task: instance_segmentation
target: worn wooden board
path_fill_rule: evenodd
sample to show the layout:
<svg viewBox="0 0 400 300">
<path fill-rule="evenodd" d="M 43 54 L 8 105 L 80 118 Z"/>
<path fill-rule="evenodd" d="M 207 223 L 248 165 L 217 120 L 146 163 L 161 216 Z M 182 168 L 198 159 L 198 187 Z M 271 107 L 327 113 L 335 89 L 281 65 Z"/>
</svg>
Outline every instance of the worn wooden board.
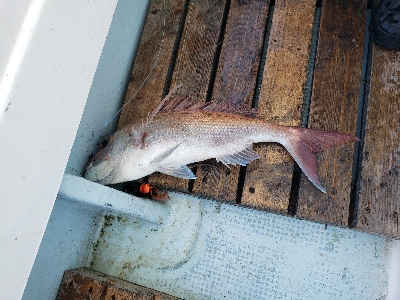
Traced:
<svg viewBox="0 0 400 300">
<path fill-rule="evenodd" d="M 362 167 L 358 208 L 358 215 L 356 227 L 363 230 L 400 238 L 400 128 L 400 52 L 387 50 L 375 45 L 373 51 L 370 91 L 368 105 L 365 136 L 362 154 Z"/>
<path fill-rule="evenodd" d="M 172 88 L 177 85 L 183 83 L 184 85 L 176 92 L 180 95 L 187 95 L 196 100 L 205 102 L 209 86 L 221 27 L 225 6 L 225 1 L 207 1 L 191 0 L 189 5 L 175 65 L 170 86 Z M 163 186 L 174 190 L 187 191 L 189 181 L 166 175 L 159 173 L 155 173 L 149 176 L 149 182 L 157 186 Z"/>
<path fill-rule="evenodd" d="M 254 94 L 261 55 L 266 21 L 268 14 L 268 1 L 256 0 L 246 2 L 237 0 L 233 0 L 231 3 L 220 57 L 211 101 L 215 102 L 241 104 L 251 108 Z M 196 174 L 197 178 L 194 183 L 193 193 L 217 199 L 221 199 L 229 201 L 236 201 L 237 195 L 240 166 L 233 166 L 229 169 L 221 163 L 217 164 L 214 159 L 210 164 L 200 164 Z"/>
<path fill-rule="evenodd" d="M 165 300 L 180 299 L 130 282 L 129 282 L 86 268 L 78 268 L 80 269 L 69 270 L 65 271 L 56 300 L 72 300 L 89 299 L 120 300 L 124 299 L 147 300 Z"/>
<path fill-rule="evenodd" d="M 357 113 L 361 80 L 362 58 L 366 17 L 367 0 L 349 1 L 323 1 L 316 62 L 315 67 L 309 121 L 310 128 L 327 130 L 355 134 L 356 130 Z M 319 177 L 328 194 L 321 193 L 304 175 L 301 180 L 297 215 L 302 218 L 310 219 L 342 226 L 348 226 L 350 197 L 352 186 L 352 174 L 354 151 L 354 143 L 349 143 L 325 151 L 319 155 Z"/>
<path fill-rule="evenodd" d="M 123 109 L 119 120 L 118 129 L 130 123 L 136 119 L 141 119 L 146 117 L 148 112 L 157 106 L 161 99 L 173 50 L 174 44 L 177 36 L 179 24 L 184 6 L 184 0 L 152 0 L 149 9 L 138 50 L 130 78 Z M 128 104 L 126 104 L 136 92 L 137 94 Z"/>
<path fill-rule="evenodd" d="M 263 119 L 285 125 L 299 125 L 303 98 L 303 89 L 305 82 L 312 34 L 312 30 L 315 8 L 315 1 L 311 0 L 305 1 L 284 1 L 278 0 L 275 4 L 263 78 L 258 105 L 258 110 Z M 242 204 L 255 207 L 287 213 L 293 170 L 293 160 L 282 146 L 274 144 L 258 144 L 255 149 L 262 159 L 251 162 L 247 167 L 242 199 Z"/>
</svg>

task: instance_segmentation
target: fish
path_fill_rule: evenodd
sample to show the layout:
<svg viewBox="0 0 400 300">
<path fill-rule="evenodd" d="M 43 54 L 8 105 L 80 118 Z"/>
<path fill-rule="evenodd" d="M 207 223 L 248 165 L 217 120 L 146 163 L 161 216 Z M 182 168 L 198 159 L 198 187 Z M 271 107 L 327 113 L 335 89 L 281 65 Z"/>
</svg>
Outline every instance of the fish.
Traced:
<svg viewBox="0 0 400 300">
<path fill-rule="evenodd" d="M 187 97 L 177 96 L 172 96 L 178 85 L 166 96 L 154 110 L 149 113 L 146 119 L 137 121 L 125 126 L 113 134 L 106 145 L 90 158 L 85 168 L 84 178 L 105 185 L 113 184 L 140 179 L 155 172 L 159 172 L 184 179 L 195 179 L 196 177 L 187 165 L 213 158 L 227 166 L 232 165 L 239 165 L 243 166 L 261 157 L 253 150 L 253 145 L 257 143 L 278 143 L 284 146 L 300 167 L 309 180 L 322 192 L 327 193 L 319 180 L 317 166 L 316 153 L 346 142 L 359 141 L 357 137 L 350 134 L 291 126 L 284 126 L 269 122 L 260 118 L 255 110 L 235 105 L 209 102 L 203 103 L 192 101 Z"/>
</svg>

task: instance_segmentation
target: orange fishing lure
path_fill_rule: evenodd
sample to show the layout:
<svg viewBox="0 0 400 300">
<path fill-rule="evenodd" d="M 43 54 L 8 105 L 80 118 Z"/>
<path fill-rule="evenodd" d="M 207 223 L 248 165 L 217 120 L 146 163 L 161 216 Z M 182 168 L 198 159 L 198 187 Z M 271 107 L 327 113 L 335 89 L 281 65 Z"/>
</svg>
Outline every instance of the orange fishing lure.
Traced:
<svg viewBox="0 0 400 300">
<path fill-rule="evenodd" d="M 142 183 L 139 189 L 141 193 L 146 194 L 150 194 L 150 195 L 153 199 L 162 200 L 166 198 L 167 196 L 169 200 L 169 198 L 168 193 L 165 191 L 160 194 L 158 189 L 154 186 L 151 186 L 151 185 L 147 183 Z"/>
</svg>

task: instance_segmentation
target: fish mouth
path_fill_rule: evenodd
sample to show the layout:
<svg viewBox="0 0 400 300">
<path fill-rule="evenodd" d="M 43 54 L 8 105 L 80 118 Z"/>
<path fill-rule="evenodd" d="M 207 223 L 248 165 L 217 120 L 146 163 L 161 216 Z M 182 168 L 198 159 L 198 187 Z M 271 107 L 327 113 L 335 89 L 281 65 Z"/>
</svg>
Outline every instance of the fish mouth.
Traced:
<svg viewBox="0 0 400 300">
<path fill-rule="evenodd" d="M 83 177 L 88 180 L 104 185 L 106 185 L 111 184 L 115 177 L 116 173 L 116 168 L 106 160 L 98 161 L 91 159 L 85 167 L 85 172 Z"/>
<path fill-rule="evenodd" d="M 114 181 L 115 174 L 109 174 L 109 175 L 102 179 L 95 181 L 97 183 L 103 185 L 107 185 L 112 184 L 113 179 Z"/>
<path fill-rule="evenodd" d="M 90 157 L 87 164 L 85 168 L 84 178 L 97 183 L 104 185 L 114 184 L 121 167 L 121 159 L 124 157 L 127 145 L 129 141 L 125 138 L 118 135 L 113 135 L 109 140 L 106 146 L 102 148 L 94 155 Z"/>
</svg>

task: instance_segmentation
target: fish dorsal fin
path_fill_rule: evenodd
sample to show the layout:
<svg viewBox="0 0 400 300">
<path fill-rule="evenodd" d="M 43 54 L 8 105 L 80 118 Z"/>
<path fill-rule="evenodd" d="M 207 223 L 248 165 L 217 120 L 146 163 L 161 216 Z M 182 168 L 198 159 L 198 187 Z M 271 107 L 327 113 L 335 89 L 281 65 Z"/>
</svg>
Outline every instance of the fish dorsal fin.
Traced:
<svg viewBox="0 0 400 300">
<path fill-rule="evenodd" d="M 209 105 L 209 103 L 204 103 L 185 96 L 177 96 L 169 98 L 161 108 L 159 112 L 183 111 L 186 110 L 199 110 L 203 109 Z"/>
<path fill-rule="evenodd" d="M 252 118 L 256 118 L 258 116 L 256 111 L 253 109 L 249 109 L 241 105 L 237 105 L 228 103 L 210 102 L 200 102 L 187 97 L 181 96 L 171 97 L 158 112 L 187 111 L 201 110 L 208 111 L 212 111 L 230 113 L 244 116 Z"/>
<path fill-rule="evenodd" d="M 250 161 L 260 158 L 258 154 L 253 150 L 251 146 L 237 153 L 224 156 L 225 157 L 217 158 L 217 161 L 221 162 L 229 168 L 228 164 L 234 165 L 238 164 L 242 166 L 246 166 Z"/>
<path fill-rule="evenodd" d="M 179 88 L 184 84 L 181 83 L 173 88 L 161 101 L 157 106 L 155 109 L 150 112 L 149 112 L 146 123 L 150 123 L 157 113 L 161 111 L 162 107 L 172 99 L 172 94 Z"/>
<path fill-rule="evenodd" d="M 198 101 L 192 98 L 185 96 L 171 96 L 177 89 L 184 84 L 180 84 L 175 86 L 153 111 L 150 112 L 148 116 L 147 123 L 151 121 L 155 117 L 157 113 L 165 112 L 180 111 L 189 111 L 197 110 L 212 111 L 230 113 L 244 116 L 254 118 L 258 117 L 256 110 L 248 108 L 242 105 L 236 105 L 231 103 L 219 101 L 207 102 L 206 103 Z"/>
</svg>

